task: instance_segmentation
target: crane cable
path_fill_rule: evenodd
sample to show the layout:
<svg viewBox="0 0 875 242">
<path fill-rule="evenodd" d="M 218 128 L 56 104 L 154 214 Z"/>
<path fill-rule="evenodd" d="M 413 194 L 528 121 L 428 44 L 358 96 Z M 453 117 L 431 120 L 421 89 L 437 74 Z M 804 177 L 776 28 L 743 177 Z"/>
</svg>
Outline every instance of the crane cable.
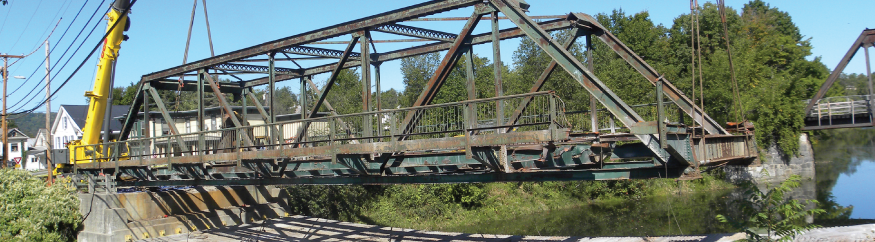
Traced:
<svg viewBox="0 0 875 242">
<path fill-rule="evenodd" d="M 725 0 L 717 0 L 719 11 L 723 28 L 723 32 L 724 36 L 730 69 L 731 77 L 734 86 L 733 90 L 738 108 L 736 111 L 736 118 L 740 118 L 739 124 L 743 125 L 745 121 L 745 113 L 743 105 L 741 102 L 740 94 L 733 61 L 732 56 L 730 40 L 728 32 L 726 16 L 725 11 Z"/>
</svg>

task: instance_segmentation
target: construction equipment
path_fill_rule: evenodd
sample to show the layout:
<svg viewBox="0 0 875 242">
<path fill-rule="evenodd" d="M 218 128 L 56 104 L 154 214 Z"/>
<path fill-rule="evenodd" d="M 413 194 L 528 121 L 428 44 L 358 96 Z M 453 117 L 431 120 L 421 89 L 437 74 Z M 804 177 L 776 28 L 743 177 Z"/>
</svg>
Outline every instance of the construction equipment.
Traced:
<svg viewBox="0 0 875 242">
<path fill-rule="evenodd" d="M 120 45 L 123 40 L 127 39 L 123 32 L 128 30 L 129 26 L 128 18 L 125 13 L 129 6 L 130 0 L 116 0 L 113 4 L 111 9 L 107 14 L 107 34 L 104 40 L 104 45 L 101 52 L 93 90 L 85 93 L 86 97 L 90 98 L 89 108 L 87 113 L 85 125 L 82 130 L 84 136 L 79 140 L 74 140 L 68 144 L 69 156 L 69 164 L 73 164 L 77 158 L 81 164 L 84 158 L 93 158 L 83 162 L 101 161 L 109 158 L 108 154 L 115 150 L 98 148 L 82 145 L 101 144 L 101 131 L 104 125 L 107 108 L 110 104 L 108 98 L 111 93 L 112 80 L 114 73 L 114 65 L 119 53 Z M 63 164 L 59 164 L 54 171 L 57 173 L 59 168 L 70 167 Z M 77 145 L 79 149 L 74 149 Z"/>
</svg>

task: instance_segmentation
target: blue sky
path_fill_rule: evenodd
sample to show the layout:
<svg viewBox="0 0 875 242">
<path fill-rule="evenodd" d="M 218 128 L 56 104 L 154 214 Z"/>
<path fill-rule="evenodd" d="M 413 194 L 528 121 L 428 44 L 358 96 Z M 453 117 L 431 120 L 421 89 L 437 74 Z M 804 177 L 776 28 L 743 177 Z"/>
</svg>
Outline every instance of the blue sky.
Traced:
<svg viewBox="0 0 875 242">
<path fill-rule="evenodd" d="M 420 2 L 395 0 L 377 1 L 324 0 L 320 1 L 207 1 L 215 54 L 220 54 L 327 26 L 407 6 Z M 52 54 L 52 63 L 64 64 L 90 29 L 90 24 L 64 59 L 58 59 L 94 11 L 100 4 L 100 0 L 89 0 L 63 40 L 57 41 L 83 4 L 84 0 L 10 0 L 8 5 L 0 7 L 0 19 L 4 19 L 0 32 L 0 52 L 12 54 L 26 54 L 40 47 L 36 53 L 10 67 L 9 100 L 8 105 L 11 111 L 31 108 L 44 98 L 44 89 L 37 90 L 40 96 L 28 103 L 25 97 L 44 77 L 44 51 L 40 45 L 59 18 L 63 17 L 58 28 L 49 39 L 52 46 L 59 45 Z M 116 86 L 125 86 L 140 79 L 142 75 L 161 70 L 181 64 L 193 1 L 141 0 L 133 7 L 129 41 L 122 43 L 121 56 L 117 65 Z M 833 69 L 863 28 L 875 28 L 875 23 L 865 17 L 875 6 L 874 1 L 802 1 L 778 0 L 766 2 L 789 13 L 806 38 L 811 36 L 814 56 L 821 56 L 828 67 Z M 558 0 L 546 1 L 528 0 L 531 6 L 529 15 L 558 15 L 576 12 L 591 14 L 603 13 L 622 8 L 627 14 L 648 11 L 655 23 L 671 26 L 673 19 L 681 14 L 689 12 L 689 1 L 654 1 L 632 0 L 604 1 Z M 83 94 L 92 88 L 97 57 L 92 57 L 61 91 L 52 102 L 52 111 L 62 104 L 84 104 Z M 189 62 L 210 57 L 201 4 L 199 0 L 188 58 Z M 64 69 L 58 73 L 60 65 L 53 72 L 53 89 L 66 79 L 98 41 L 105 29 L 103 22 Z M 397 62 L 383 63 L 382 76 L 383 89 L 404 89 Z M 456 33 L 465 22 L 449 22 L 416 22 L 409 25 L 432 28 Z M 510 40 L 501 42 L 502 61 L 509 64 L 519 40 Z M 862 50 L 844 72 L 865 73 L 865 65 Z M 471 12 L 470 8 L 437 14 L 433 17 L 468 17 Z M 405 47 L 411 44 L 377 44 L 377 51 L 386 51 Z M 483 45 L 474 49 L 476 54 L 492 58 L 490 46 Z M 726 2 L 730 8 L 739 9 L 748 1 L 730 1 Z M 474 32 L 486 32 L 490 25 L 484 20 Z M 35 70 L 36 74 L 28 81 L 10 78 L 14 76 L 30 76 Z M 279 85 L 287 85 L 298 91 L 297 82 L 291 81 Z M 320 45 L 315 47 L 342 49 L 342 45 Z M 397 38 L 388 35 L 374 34 L 375 39 Z M 326 63 L 319 61 L 300 64 L 305 67 Z M 500 21 L 502 29 L 513 26 L 507 21 Z M 317 82 L 326 79 L 324 75 L 315 77 Z M 289 63 L 280 63 L 284 67 L 295 67 Z M 102 6 L 108 6 L 113 0 L 107 0 Z M 105 7 L 100 9 L 99 16 L 105 11 Z M 21 85 L 20 91 L 11 92 Z"/>
</svg>

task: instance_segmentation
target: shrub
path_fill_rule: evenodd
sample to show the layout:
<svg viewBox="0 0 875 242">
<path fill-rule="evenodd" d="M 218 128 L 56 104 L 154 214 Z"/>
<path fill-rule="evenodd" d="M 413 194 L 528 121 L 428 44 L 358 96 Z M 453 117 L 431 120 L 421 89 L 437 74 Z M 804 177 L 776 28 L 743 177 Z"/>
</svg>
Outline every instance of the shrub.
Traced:
<svg viewBox="0 0 875 242">
<path fill-rule="evenodd" d="M 717 215 L 718 221 L 729 224 L 735 228 L 743 230 L 748 236 L 747 241 L 773 241 L 773 238 L 778 238 L 777 241 L 790 241 L 797 234 L 820 226 L 810 224 L 806 224 L 804 220 L 806 216 L 812 216 L 825 212 L 821 209 L 806 209 L 805 205 L 794 199 L 785 199 L 785 194 L 800 186 L 800 176 L 793 175 L 778 186 L 769 189 L 764 193 L 750 182 L 743 184 L 745 191 L 743 200 L 737 201 L 740 206 L 742 213 L 747 219 L 731 219 L 722 215 Z M 761 235 L 754 230 L 762 228 L 766 231 L 765 235 Z M 805 203 L 817 203 L 817 201 L 810 200 Z"/>
<path fill-rule="evenodd" d="M 47 187 L 45 181 L 32 175 L 27 171 L 7 169 L 1 169 L 0 174 L 0 239 L 18 241 L 74 241 L 77 233 L 81 226 L 81 215 L 79 211 L 79 201 L 72 187 L 60 183 Z"/>
</svg>

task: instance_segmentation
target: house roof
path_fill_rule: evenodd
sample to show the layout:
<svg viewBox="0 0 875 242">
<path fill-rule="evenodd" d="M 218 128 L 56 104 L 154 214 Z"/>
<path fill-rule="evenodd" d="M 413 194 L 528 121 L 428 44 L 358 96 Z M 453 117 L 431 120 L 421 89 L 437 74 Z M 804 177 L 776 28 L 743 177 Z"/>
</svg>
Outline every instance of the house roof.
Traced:
<svg viewBox="0 0 875 242">
<path fill-rule="evenodd" d="M 23 138 L 27 139 L 31 138 L 17 128 L 13 128 L 8 130 L 7 137 L 12 138 Z"/>
<path fill-rule="evenodd" d="M 89 105 L 61 105 L 61 108 L 64 109 L 74 122 L 80 129 L 84 127 L 87 116 L 88 110 Z M 126 114 L 131 106 L 125 105 L 112 105 L 110 115 L 114 117 Z M 119 130 L 122 128 L 122 124 L 116 120 L 111 120 L 109 126 L 111 130 Z"/>
</svg>

